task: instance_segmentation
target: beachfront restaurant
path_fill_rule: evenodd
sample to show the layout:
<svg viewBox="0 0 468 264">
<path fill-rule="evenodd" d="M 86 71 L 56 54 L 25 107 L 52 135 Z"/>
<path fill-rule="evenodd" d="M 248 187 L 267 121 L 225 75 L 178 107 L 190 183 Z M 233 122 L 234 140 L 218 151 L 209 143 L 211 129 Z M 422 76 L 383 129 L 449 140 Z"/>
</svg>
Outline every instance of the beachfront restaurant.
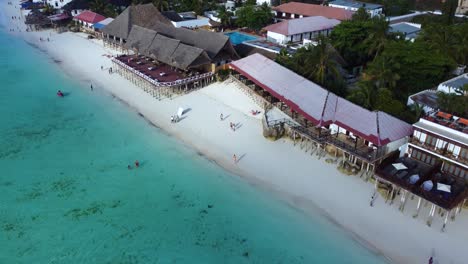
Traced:
<svg viewBox="0 0 468 264">
<path fill-rule="evenodd" d="M 370 111 L 354 104 L 336 95 L 269 59 L 259 54 L 255 54 L 231 63 L 232 75 L 253 96 L 263 103 L 262 107 L 267 110 L 274 105 L 288 116 L 290 120 L 269 120 L 265 123 L 277 126 L 285 126 L 289 128 L 289 134 L 295 142 L 300 141 L 302 145 L 312 146 L 318 150 L 326 150 L 337 157 L 343 157 L 343 163 L 352 170 L 367 172 L 369 178 L 376 166 L 387 156 L 406 143 L 412 132 L 412 126 L 381 111 Z"/>
<path fill-rule="evenodd" d="M 186 92 L 193 89 L 202 87 L 211 83 L 214 78 L 214 74 L 211 70 L 212 61 L 206 51 L 200 48 L 185 44 L 178 40 L 167 37 L 152 30 L 137 26 L 133 26 L 125 47 L 130 50 L 132 54 L 119 56 L 113 59 L 115 69 L 125 77 L 141 87 L 153 96 L 159 99 Z"/>
<path fill-rule="evenodd" d="M 449 218 L 454 222 L 456 215 L 460 213 L 468 196 L 468 186 L 465 179 L 456 176 L 444 170 L 440 161 L 427 163 L 417 159 L 414 153 L 411 152 L 401 157 L 397 153 L 384 160 L 377 168 L 375 174 L 376 179 L 375 188 L 383 191 L 383 195 L 388 202 L 392 205 L 399 193 L 399 210 L 403 212 L 408 201 L 417 198 L 417 205 L 412 217 L 416 218 L 420 215 L 422 209 L 428 207 L 427 218 L 426 225 L 431 226 L 435 215 L 440 216 L 443 220 L 442 231 L 444 231 L 448 222 Z"/>
</svg>

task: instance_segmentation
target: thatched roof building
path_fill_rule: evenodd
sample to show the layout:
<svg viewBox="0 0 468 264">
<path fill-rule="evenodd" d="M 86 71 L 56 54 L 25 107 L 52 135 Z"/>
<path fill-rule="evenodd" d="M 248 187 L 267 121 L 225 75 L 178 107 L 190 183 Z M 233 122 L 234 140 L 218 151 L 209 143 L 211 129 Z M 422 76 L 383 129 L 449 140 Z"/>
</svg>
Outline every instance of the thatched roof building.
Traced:
<svg viewBox="0 0 468 264">
<path fill-rule="evenodd" d="M 129 35 L 125 46 L 147 56 L 151 57 L 159 61 L 184 70 L 210 64 L 219 64 L 224 61 L 224 63 L 238 58 L 237 54 L 230 43 L 228 37 L 222 34 L 202 30 L 198 31 L 193 31 L 185 29 L 168 26 L 161 23 L 157 23 L 153 26 L 153 30 L 134 25 Z"/>
<path fill-rule="evenodd" d="M 218 33 L 205 30 L 200 30 L 196 31 L 188 29 L 182 28 L 177 28 L 160 23 L 156 23 L 150 28 L 157 32 L 170 38 L 176 39 L 186 44 L 200 48 L 206 51 L 210 58 L 216 61 L 223 60 L 227 60 L 231 59 L 234 54 L 237 58 L 237 55 L 230 41 L 229 42 L 229 37 L 221 33 Z"/>
<path fill-rule="evenodd" d="M 156 23 L 160 23 L 165 24 L 172 27 L 171 23 L 166 17 L 162 15 L 154 5 L 150 3 L 151 4 L 135 5 L 130 6 L 126 9 L 109 24 L 102 29 L 103 33 L 120 39 L 126 40 L 128 37 L 132 28 L 134 25 L 146 28 L 151 28 Z"/>
</svg>

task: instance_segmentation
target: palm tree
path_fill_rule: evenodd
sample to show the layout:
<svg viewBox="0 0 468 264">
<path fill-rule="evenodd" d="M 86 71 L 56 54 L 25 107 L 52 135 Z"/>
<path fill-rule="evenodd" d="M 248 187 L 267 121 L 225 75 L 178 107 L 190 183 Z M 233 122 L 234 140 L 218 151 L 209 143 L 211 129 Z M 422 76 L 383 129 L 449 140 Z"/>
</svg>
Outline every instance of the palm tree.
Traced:
<svg viewBox="0 0 468 264">
<path fill-rule="evenodd" d="M 331 46 L 328 39 L 324 36 L 320 35 L 318 39 L 318 45 L 313 48 L 313 52 L 307 57 L 304 65 L 312 65 L 311 70 L 309 77 L 320 84 L 326 85 L 327 78 L 331 76 L 335 78 L 339 78 L 338 65 L 334 58 L 331 50 Z"/>
<path fill-rule="evenodd" d="M 388 38 L 389 22 L 383 17 L 376 17 L 372 19 L 372 28 L 370 33 L 363 43 L 369 44 L 368 55 L 374 55 L 374 59 L 382 52 L 388 42 Z"/>
<path fill-rule="evenodd" d="M 369 66 L 368 71 L 363 76 L 364 80 L 369 80 L 374 82 L 378 88 L 389 88 L 392 90 L 396 87 L 398 79 L 400 81 L 400 77 L 396 69 L 400 69 L 400 64 L 391 60 L 386 59 L 388 58 L 379 57 L 378 59 L 373 61 Z"/>
<path fill-rule="evenodd" d="M 218 18 L 220 19 L 220 23 L 223 29 L 224 28 L 230 26 L 232 23 L 231 17 L 233 16 L 232 12 L 228 11 L 224 5 L 222 5 L 218 10 Z"/>
<path fill-rule="evenodd" d="M 365 108 L 369 109 L 373 109 L 374 107 L 377 95 L 377 90 L 373 83 L 368 81 L 361 81 L 356 84 L 360 87 L 356 90 L 352 91 L 350 95 L 346 98 L 349 100 Z"/>
</svg>

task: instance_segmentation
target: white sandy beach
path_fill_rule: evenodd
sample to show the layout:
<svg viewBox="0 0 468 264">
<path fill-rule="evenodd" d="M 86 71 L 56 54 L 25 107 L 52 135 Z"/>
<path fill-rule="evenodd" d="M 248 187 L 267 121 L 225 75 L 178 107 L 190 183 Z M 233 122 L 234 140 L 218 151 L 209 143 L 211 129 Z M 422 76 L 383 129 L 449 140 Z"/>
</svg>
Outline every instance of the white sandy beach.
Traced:
<svg viewBox="0 0 468 264">
<path fill-rule="evenodd" d="M 16 34 L 44 50 L 54 59 L 61 61 L 61 67 L 84 83 L 92 83 L 95 88 L 90 93 L 111 94 L 126 102 L 153 123 L 202 153 L 222 166 L 242 176 L 246 181 L 268 190 L 292 205 L 310 214 L 324 213 L 355 236 L 396 263 L 427 263 L 429 256 L 434 253 L 436 263 L 467 263 L 468 253 L 465 249 L 465 242 L 468 235 L 468 212 L 462 211 L 454 222 L 449 221 L 446 232 L 441 232 L 443 218 L 435 217 L 431 228 L 425 224 L 430 207 L 423 207 L 418 218 L 412 218 L 416 205 L 416 199 L 408 202 L 404 214 L 398 210 L 398 196 L 393 205 L 389 205 L 379 196 L 372 207 L 368 206 L 373 190 L 373 185 L 357 177 L 343 175 L 336 168 L 336 164 L 330 164 L 294 146 L 290 140 L 284 138 L 274 142 L 263 138 L 261 120 L 249 114 L 250 110 L 259 108 L 236 87 L 236 83 L 216 83 L 207 87 L 173 99 L 165 99 L 158 101 L 117 74 L 110 75 L 107 70 L 101 71 L 101 65 L 107 68 L 111 66 L 111 61 L 104 54 L 116 53 L 103 47 L 102 42 L 95 40 L 87 40 L 84 34 L 44 32 L 25 32 L 23 21 L 8 19 L 14 15 L 19 16 L 19 9 L 1 2 L 2 20 L 6 18 L 10 23 L 5 29 L 14 28 Z M 170 116 L 175 114 L 179 105 L 191 109 L 179 123 L 174 124 L 170 123 Z M 229 127 L 229 122 L 240 123 L 240 128 L 233 132 Z M 242 157 L 237 165 L 232 163 L 232 154 Z M 39 41 L 39 37 L 50 37 L 50 42 Z M 218 120 L 220 113 L 228 117 L 223 121 Z M 21 27 L 23 32 L 19 33 L 17 27 Z"/>
</svg>

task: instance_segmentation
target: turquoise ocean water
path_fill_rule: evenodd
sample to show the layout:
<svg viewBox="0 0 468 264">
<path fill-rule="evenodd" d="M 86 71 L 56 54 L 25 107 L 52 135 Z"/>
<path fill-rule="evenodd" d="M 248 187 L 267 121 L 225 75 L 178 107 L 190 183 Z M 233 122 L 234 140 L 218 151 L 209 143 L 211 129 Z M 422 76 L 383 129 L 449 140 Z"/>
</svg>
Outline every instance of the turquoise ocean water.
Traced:
<svg viewBox="0 0 468 264">
<path fill-rule="evenodd" d="M 0 264 L 33 263 L 297 263 L 385 263 L 382 259 L 359 244 L 342 230 L 321 216 L 307 216 L 276 199 L 270 194 L 248 184 L 238 177 L 230 174 L 152 126 L 117 100 L 96 89 L 92 93 L 88 88 L 60 71 L 60 63 L 52 62 L 44 53 L 0 31 Z M 136 159 L 140 161 L 142 167 L 127 171 L 127 165 Z M 55 94 L 59 88 L 68 95 L 59 99 Z"/>
</svg>

